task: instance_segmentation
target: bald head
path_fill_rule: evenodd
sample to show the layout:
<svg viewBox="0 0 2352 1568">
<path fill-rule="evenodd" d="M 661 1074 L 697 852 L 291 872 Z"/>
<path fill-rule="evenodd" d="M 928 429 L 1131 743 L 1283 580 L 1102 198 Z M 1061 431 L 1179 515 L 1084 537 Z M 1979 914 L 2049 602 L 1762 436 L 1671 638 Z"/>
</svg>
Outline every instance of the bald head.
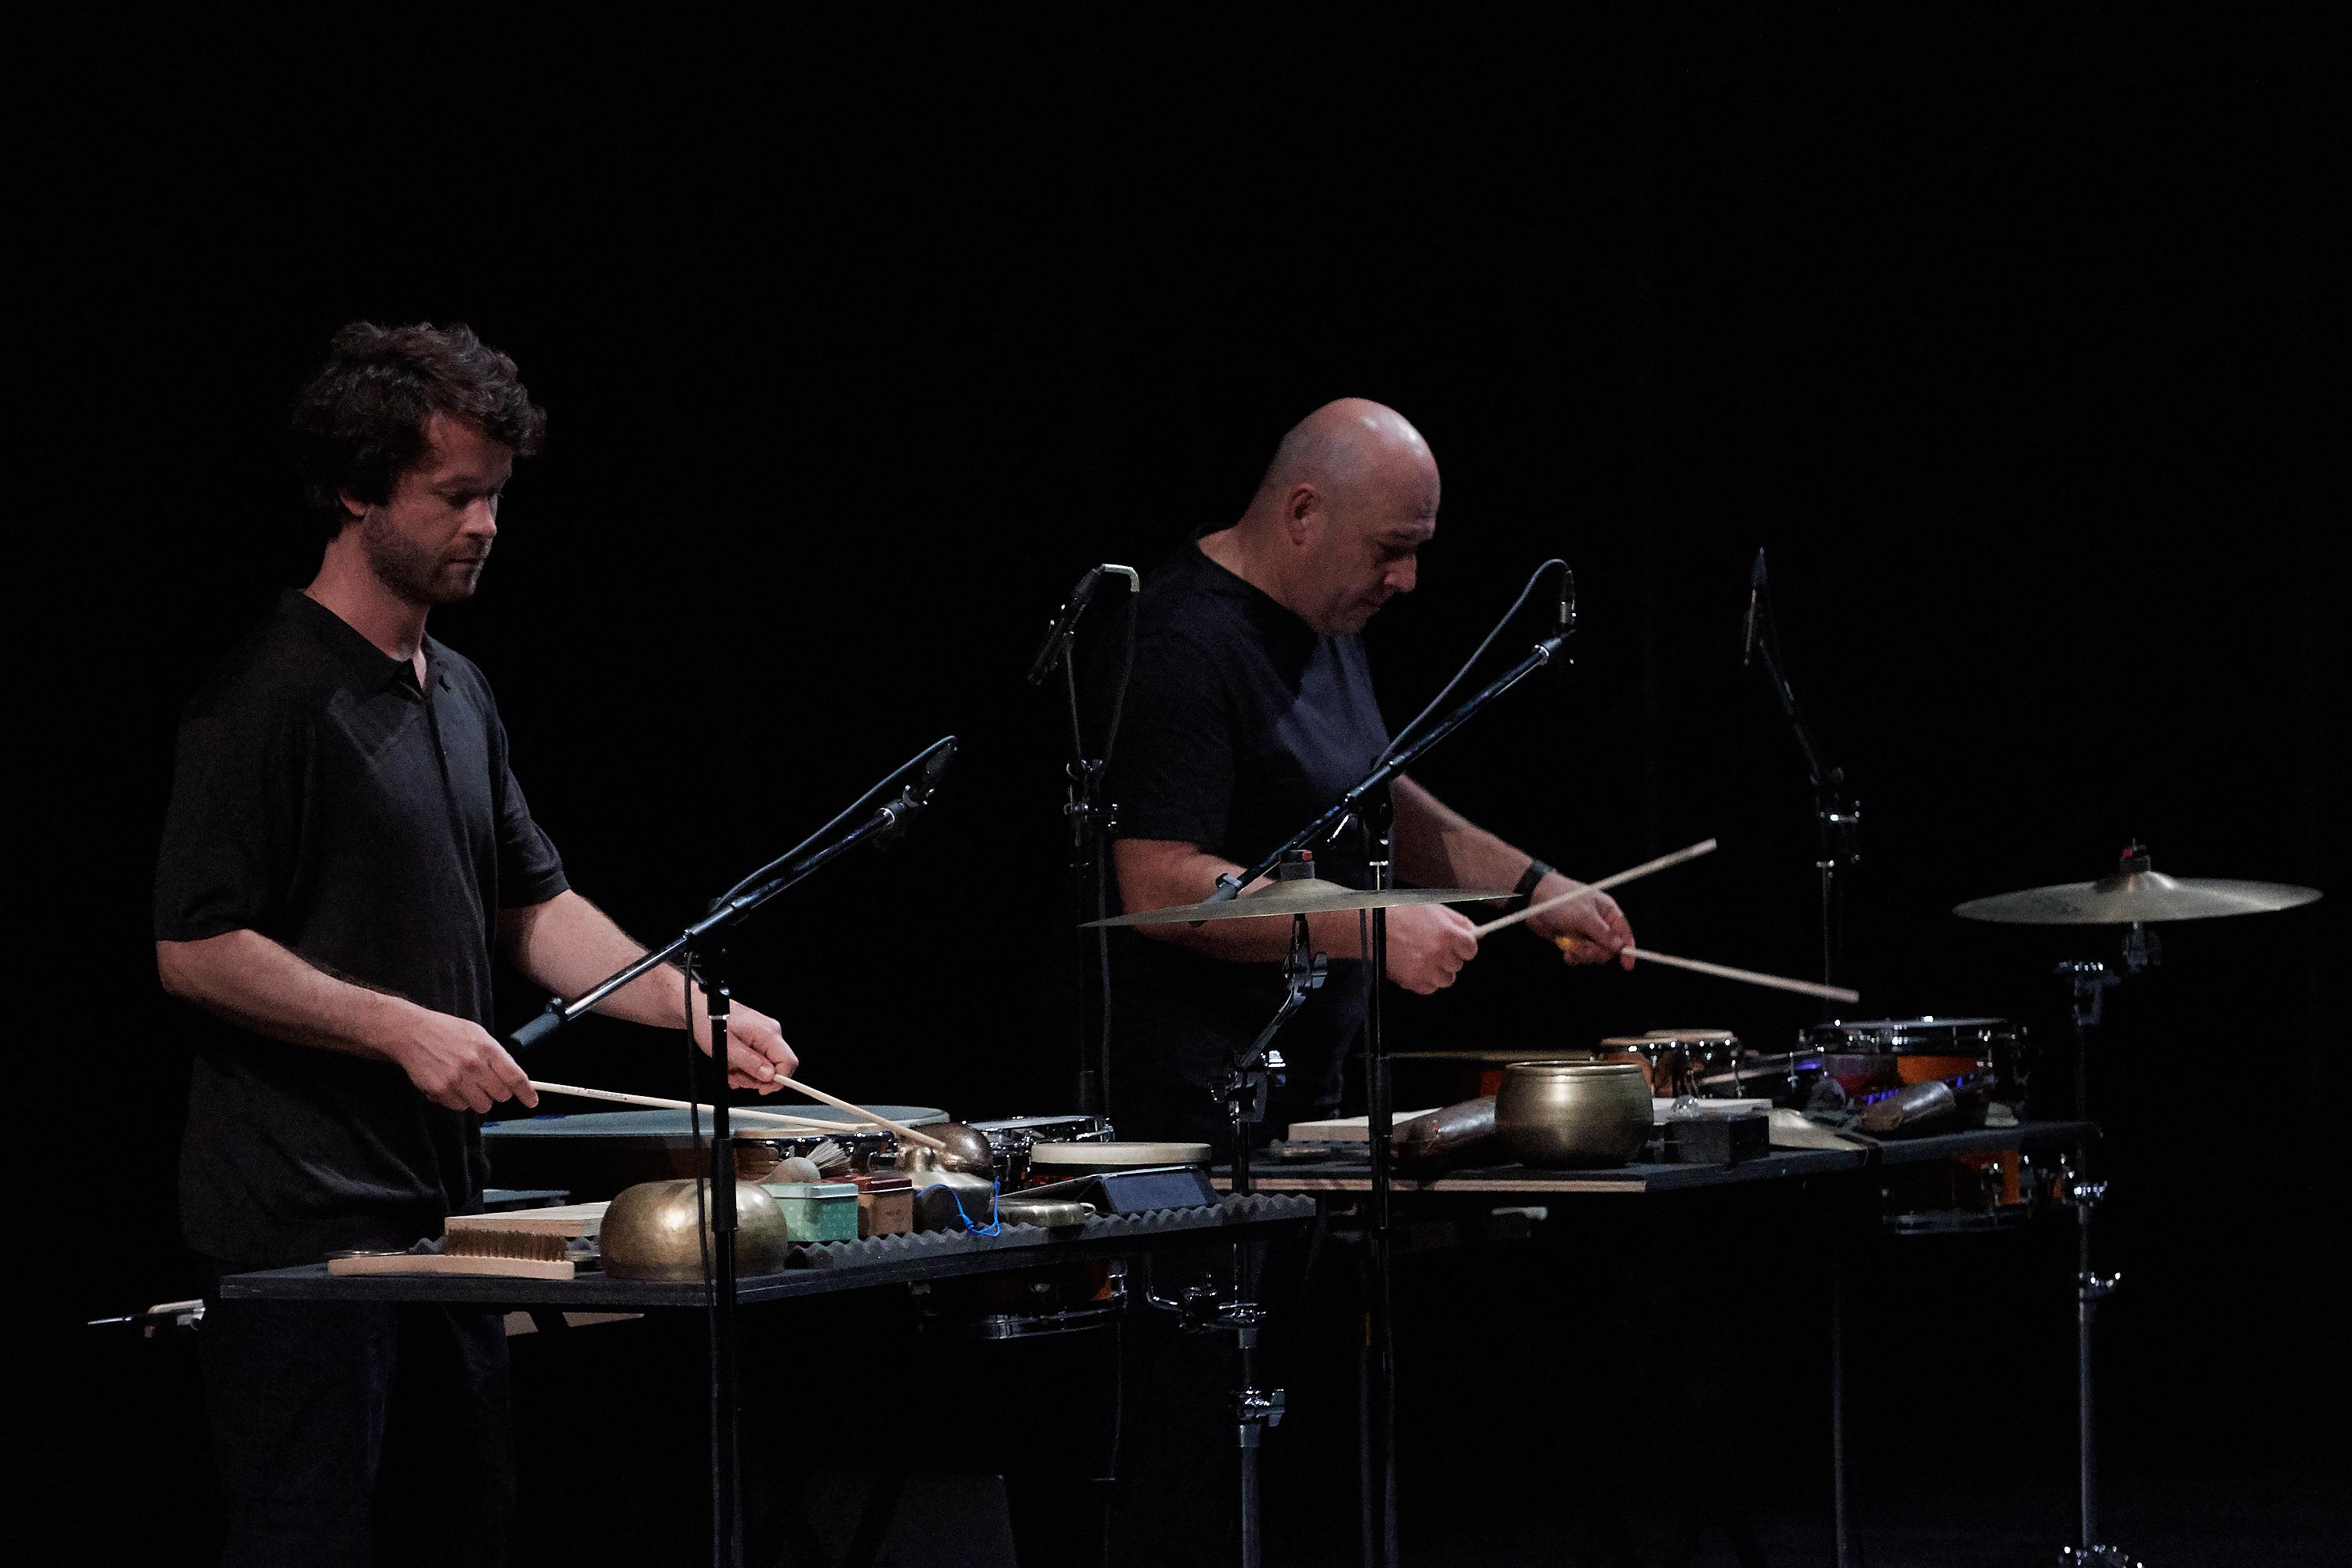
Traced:
<svg viewBox="0 0 2352 1568">
<path fill-rule="evenodd" d="M 1347 398 L 1318 407 L 1285 436 L 1240 522 L 1202 541 L 1202 548 L 1327 636 L 1359 632 L 1388 599 L 1416 585 L 1418 549 L 1434 533 L 1440 486 L 1435 461 L 1420 433 L 1396 411 L 1365 399 Z"/>
<path fill-rule="evenodd" d="M 1328 498 L 1373 486 L 1391 486 L 1423 479 L 1435 486 L 1436 464 L 1420 433 L 1396 411 L 1366 399 L 1343 398 L 1318 407 L 1289 430 L 1281 440 L 1251 506 L 1254 513 L 1270 501 L 1277 505 L 1297 485 L 1315 486 Z"/>
</svg>

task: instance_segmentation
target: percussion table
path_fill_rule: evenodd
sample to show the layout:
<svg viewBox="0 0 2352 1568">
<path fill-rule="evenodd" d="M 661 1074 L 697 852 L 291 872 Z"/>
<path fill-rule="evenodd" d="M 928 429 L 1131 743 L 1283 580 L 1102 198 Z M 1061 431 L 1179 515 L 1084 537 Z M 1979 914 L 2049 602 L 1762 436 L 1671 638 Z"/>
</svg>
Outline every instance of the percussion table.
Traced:
<svg viewBox="0 0 2352 1568">
<path fill-rule="evenodd" d="M 1302 1194 L 1224 1195 L 1212 1204 L 1101 1216 L 1066 1230 L 1005 1224 L 994 1235 L 930 1232 L 793 1247 L 784 1270 L 739 1279 L 736 1301 L 742 1306 L 761 1306 L 889 1286 L 919 1288 L 942 1280 L 1047 1268 L 1078 1259 L 1126 1258 L 1225 1239 L 1261 1239 L 1317 1219 L 1318 1200 Z M 421 1275 L 331 1276 L 323 1263 L 227 1276 L 218 1286 L 223 1299 L 309 1302 L 439 1303 L 527 1312 L 542 1328 L 596 1315 L 705 1307 L 709 1294 L 702 1282 L 625 1281 L 589 1269 L 567 1280 Z M 852 1561 L 873 1561 L 896 1503 L 896 1492 L 885 1486 L 872 1501 L 850 1550 Z"/>
<path fill-rule="evenodd" d="M 1225 1197 L 1214 1205 L 1102 1216 L 1064 1232 L 1006 1223 L 996 1236 L 937 1232 L 793 1246 L 790 1265 L 781 1272 L 740 1278 L 737 1300 L 747 1306 L 841 1291 L 1024 1269 L 1087 1257 L 1117 1256 L 1211 1240 L 1217 1233 L 1246 1233 L 1313 1220 L 1318 1205 L 1304 1194 L 1261 1194 Z M 709 1293 L 700 1282 L 626 1281 L 589 1269 L 568 1280 L 426 1275 L 331 1276 L 323 1263 L 226 1276 L 219 1286 L 222 1299 L 327 1301 L 425 1302 L 531 1310 L 629 1311 L 706 1305 Z"/>
<path fill-rule="evenodd" d="M 1777 1149 L 1763 1156 L 1728 1164 L 1634 1163 L 1599 1171 L 1545 1171 L 1515 1164 L 1459 1169 L 1425 1181 L 1395 1176 L 1391 1190 L 1404 1205 L 1431 1205 L 1450 1199 L 1601 1196 L 1693 1191 L 1766 1184 L 1801 1186 L 1816 1178 L 1837 1183 L 1881 1171 L 2011 1151 L 2029 1155 L 2076 1152 L 2097 1139 L 2097 1126 L 2086 1121 L 2027 1121 L 2009 1127 L 1874 1141 L 1854 1133 L 1858 1147 L 1832 1150 Z M 1843 1381 L 1845 1285 L 1845 1227 L 1840 1227 L 1829 1251 L 1831 1318 L 1829 1327 L 1832 1415 L 1832 1563 L 1841 1568 L 1854 1561 L 1847 1519 Z M 1254 1191 L 1346 1198 L 1372 1190 L 1369 1154 L 1344 1150 L 1286 1159 L 1278 1149 L 1251 1162 Z"/>
</svg>

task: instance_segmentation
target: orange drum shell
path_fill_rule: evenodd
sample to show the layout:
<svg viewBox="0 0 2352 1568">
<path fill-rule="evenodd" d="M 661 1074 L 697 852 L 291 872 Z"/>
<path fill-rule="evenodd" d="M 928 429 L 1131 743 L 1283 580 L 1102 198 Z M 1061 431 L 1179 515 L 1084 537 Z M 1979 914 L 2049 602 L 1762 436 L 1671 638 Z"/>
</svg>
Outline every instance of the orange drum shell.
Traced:
<svg viewBox="0 0 2352 1568">
<path fill-rule="evenodd" d="M 1901 1085 L 1908 1086 L 1933 1080 L 1961 1078 L 1976 1071 L 1983 1065 L 1977 1058 L 1966 1056 L 1933 1056 L 1903 1054 L 1895 1057 L 1896 1072 Z"/>
</svg>

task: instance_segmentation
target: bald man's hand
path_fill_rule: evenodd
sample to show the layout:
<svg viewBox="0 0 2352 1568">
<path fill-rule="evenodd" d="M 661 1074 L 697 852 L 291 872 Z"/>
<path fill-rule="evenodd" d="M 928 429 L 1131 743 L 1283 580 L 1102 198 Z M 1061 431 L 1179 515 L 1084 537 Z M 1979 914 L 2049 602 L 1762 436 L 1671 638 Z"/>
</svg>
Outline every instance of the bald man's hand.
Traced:
<svg viewBox="0 0 2352 1568">
<path fill-rule="evenodd" d="M 1563 960 L 1570 964 L 1605 963 L 1614 956 L 1628 972 L 1634 967 L 1633 935 L 1619 905 L 1606 893 L 1596 893 L 1534 916 L 1526 922 L 1531 931 L 1551 942 L 1566 936 L 1580 939 L 1564 947 Z M 1529 901 L 1537 904 L 1572 891 L 1582 885 L 1555 871 L 1540 879 Z"/>
<path fill-rule="evenodd" d="M 1475 956 L 1478 945 L 1472 921 L 1458 911 L 1442 905 L 1408 905 L 1391 909 L 1387 916 L 1387 973 L 1391 981 L 1415 994 L 1429 994 L 1451 985 L 1463 966 Z"/>
</svg>

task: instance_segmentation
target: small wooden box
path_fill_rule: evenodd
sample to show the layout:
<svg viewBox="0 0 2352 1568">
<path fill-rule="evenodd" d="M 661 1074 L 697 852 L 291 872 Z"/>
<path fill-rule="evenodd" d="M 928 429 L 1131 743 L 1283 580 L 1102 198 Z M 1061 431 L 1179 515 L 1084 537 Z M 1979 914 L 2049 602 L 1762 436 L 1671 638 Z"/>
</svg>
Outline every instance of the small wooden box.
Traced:
<svg viewBox="0 0 2352 1568">
<path fill-rule="evenodd" d="M 895 1173 L 878 1173 L 856 1175 L 857 1234 L 859 1237 L 908 1234 L 914 1230 L 914 1196 L 911 1177 Z"/>
</svg>

